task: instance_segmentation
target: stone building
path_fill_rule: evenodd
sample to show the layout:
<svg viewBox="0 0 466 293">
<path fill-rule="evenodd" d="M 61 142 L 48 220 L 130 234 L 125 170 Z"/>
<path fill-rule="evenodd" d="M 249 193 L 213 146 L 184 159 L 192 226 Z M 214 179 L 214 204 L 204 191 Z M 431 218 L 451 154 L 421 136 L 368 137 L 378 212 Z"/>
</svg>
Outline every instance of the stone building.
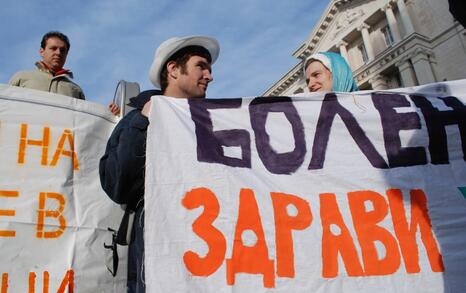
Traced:
<svg viewBox="0 0 466 293">
<path fill-rule="evenodd" d="M 454 19 L 449 11 L 448 0 L 331 0 L 309 37 L 292 55 L 300 61 L 294 67 L 264 93 L 264 95 L 289 95 L 308 91 L 303 74 L 303 60 L 312 54 L 321 51 L 330 51 L 340 53 L 348 62 L 352 69 L 357 83 L 361 90 L 372 89 L 380 90 L 392 88 L 406 87 L 442 81 L 466 78 L 466 29 Z"/>
</svg>

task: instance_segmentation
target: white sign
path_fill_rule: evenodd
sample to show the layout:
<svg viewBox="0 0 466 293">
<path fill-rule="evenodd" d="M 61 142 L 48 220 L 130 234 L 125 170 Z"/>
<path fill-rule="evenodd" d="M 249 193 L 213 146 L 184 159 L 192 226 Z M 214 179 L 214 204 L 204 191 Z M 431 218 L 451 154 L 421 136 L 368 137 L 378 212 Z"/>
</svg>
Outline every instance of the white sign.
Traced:
<svg viewBox="0 0 466 293">
<path fill-rule="evenodd" d="M 153 97 L 146 161 L 145 235 L 146 283 L 149 292 L 463 292 L 466 286 L 466 80 L 386 92 L 326 93 L 305 94 L 294 97 L 269 97 L 226 100 L 189 100 Z"/>
<path fill-rule="evenodd" d="M 107 269 L 108 258 L 112 258 L 112 252 L 104 247 L 104 243 L 112 244 L 112 234 L 107 227 L 117 228 L 122 215 L 121 209 L 111 201 L 101 188 L 98 173 L 98 162 L 104 152 L 106 143 L 116 121 L 104 106 L 50 93 L 0 85 L 0 288 L 2 293 L 23 292 L 126 292 L 125 259 L 120 265 L 120 272 L 114 279 Z"/>
</svg>

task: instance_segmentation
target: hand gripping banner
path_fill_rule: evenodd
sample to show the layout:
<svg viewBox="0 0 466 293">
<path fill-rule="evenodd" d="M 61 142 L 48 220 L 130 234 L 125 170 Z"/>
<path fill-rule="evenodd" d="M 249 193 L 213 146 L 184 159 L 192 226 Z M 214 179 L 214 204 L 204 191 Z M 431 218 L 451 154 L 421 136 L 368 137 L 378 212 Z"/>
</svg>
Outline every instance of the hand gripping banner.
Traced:
<svg viewBox="0 0 466 293">
<path fill-rule="evenodd" d="M 106 143 L 116 121 L 104 106 L 50 93 L 0 85 L 0 261 L 0 293 L 27 292 L 126 292 L 125 260 L 121 265 L 121 271 L 114 279 L 107 268 L 107 259 L 112 257 L 112 252 L 104 248 L 104 244 L 112 244 L 112 232 L 108 231 L 108 227 L 116 228 L 122 216 L 122 210 L 111 202 L 101 188 L 98 173 L 98 162 L 104 151 Z"/>
<path fill-rule="evenodd" d="M 220 100 L 184 100 L 158 96 L 153 98 L 147 147 L 145 235 L 146 245 L 146 285 L 149 292 L 464 292 L 466 280 L 466 80 L 381 92 L 364 91 L 353 93 L 316 93 L 290 97 L 266 97 Z"/>
</svg>

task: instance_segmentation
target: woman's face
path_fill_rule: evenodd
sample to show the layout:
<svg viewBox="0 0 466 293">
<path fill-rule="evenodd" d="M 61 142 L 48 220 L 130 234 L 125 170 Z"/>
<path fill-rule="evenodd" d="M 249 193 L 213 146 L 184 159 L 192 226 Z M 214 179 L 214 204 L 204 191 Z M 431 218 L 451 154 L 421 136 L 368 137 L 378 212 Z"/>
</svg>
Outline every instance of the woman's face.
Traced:
<svg viewBox="0 0 466 293">
<path fill-rule="evenodd" d="M 320 61 L 314 60 L 308 65 L 305 72 L 306 76 L 306 81 L 309 91 L 313 92 L 322 91 L 332 91 L 333 85 L 332 74 Z"/>
</svg>

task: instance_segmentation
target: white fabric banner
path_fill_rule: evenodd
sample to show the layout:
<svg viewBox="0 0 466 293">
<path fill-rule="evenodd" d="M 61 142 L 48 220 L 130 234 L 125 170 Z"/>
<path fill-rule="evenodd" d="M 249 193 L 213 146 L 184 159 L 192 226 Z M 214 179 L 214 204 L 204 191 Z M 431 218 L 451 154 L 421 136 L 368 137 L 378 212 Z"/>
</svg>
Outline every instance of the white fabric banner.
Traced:
<svg viewBox="0 0 466 293">
<path fill-rule="evenodd" d="M 112 251 L 104 248 L 104 243 L 112 245 L 112 234 L 107 227 L 117 228 L 122 215 L 121 209 L 110 200 L 100 186 L 98 170 L 99 159 L 103 155 L 106 143 L 116 121 L 104 106 L 54 94 L 4 85 L 0 85 L 0 263 L 0 291 L 4 293 L 25 292 L 126 292 L 125 251 L 121 251 L 120 271 L 114 279 L 107 269 L 107 264 L 112 268 Z"/>
<path fill-rule="evenodd" d="M 146 278 L 147 292 L 464 292 L 466 285 L 466 80 L 391 91 L 327 94 L 317 93 L 288 97 L 271 97 L 219 100 L 191 100 L 153 97 L 146 160 L 145 238 Z"/>
</svg>

